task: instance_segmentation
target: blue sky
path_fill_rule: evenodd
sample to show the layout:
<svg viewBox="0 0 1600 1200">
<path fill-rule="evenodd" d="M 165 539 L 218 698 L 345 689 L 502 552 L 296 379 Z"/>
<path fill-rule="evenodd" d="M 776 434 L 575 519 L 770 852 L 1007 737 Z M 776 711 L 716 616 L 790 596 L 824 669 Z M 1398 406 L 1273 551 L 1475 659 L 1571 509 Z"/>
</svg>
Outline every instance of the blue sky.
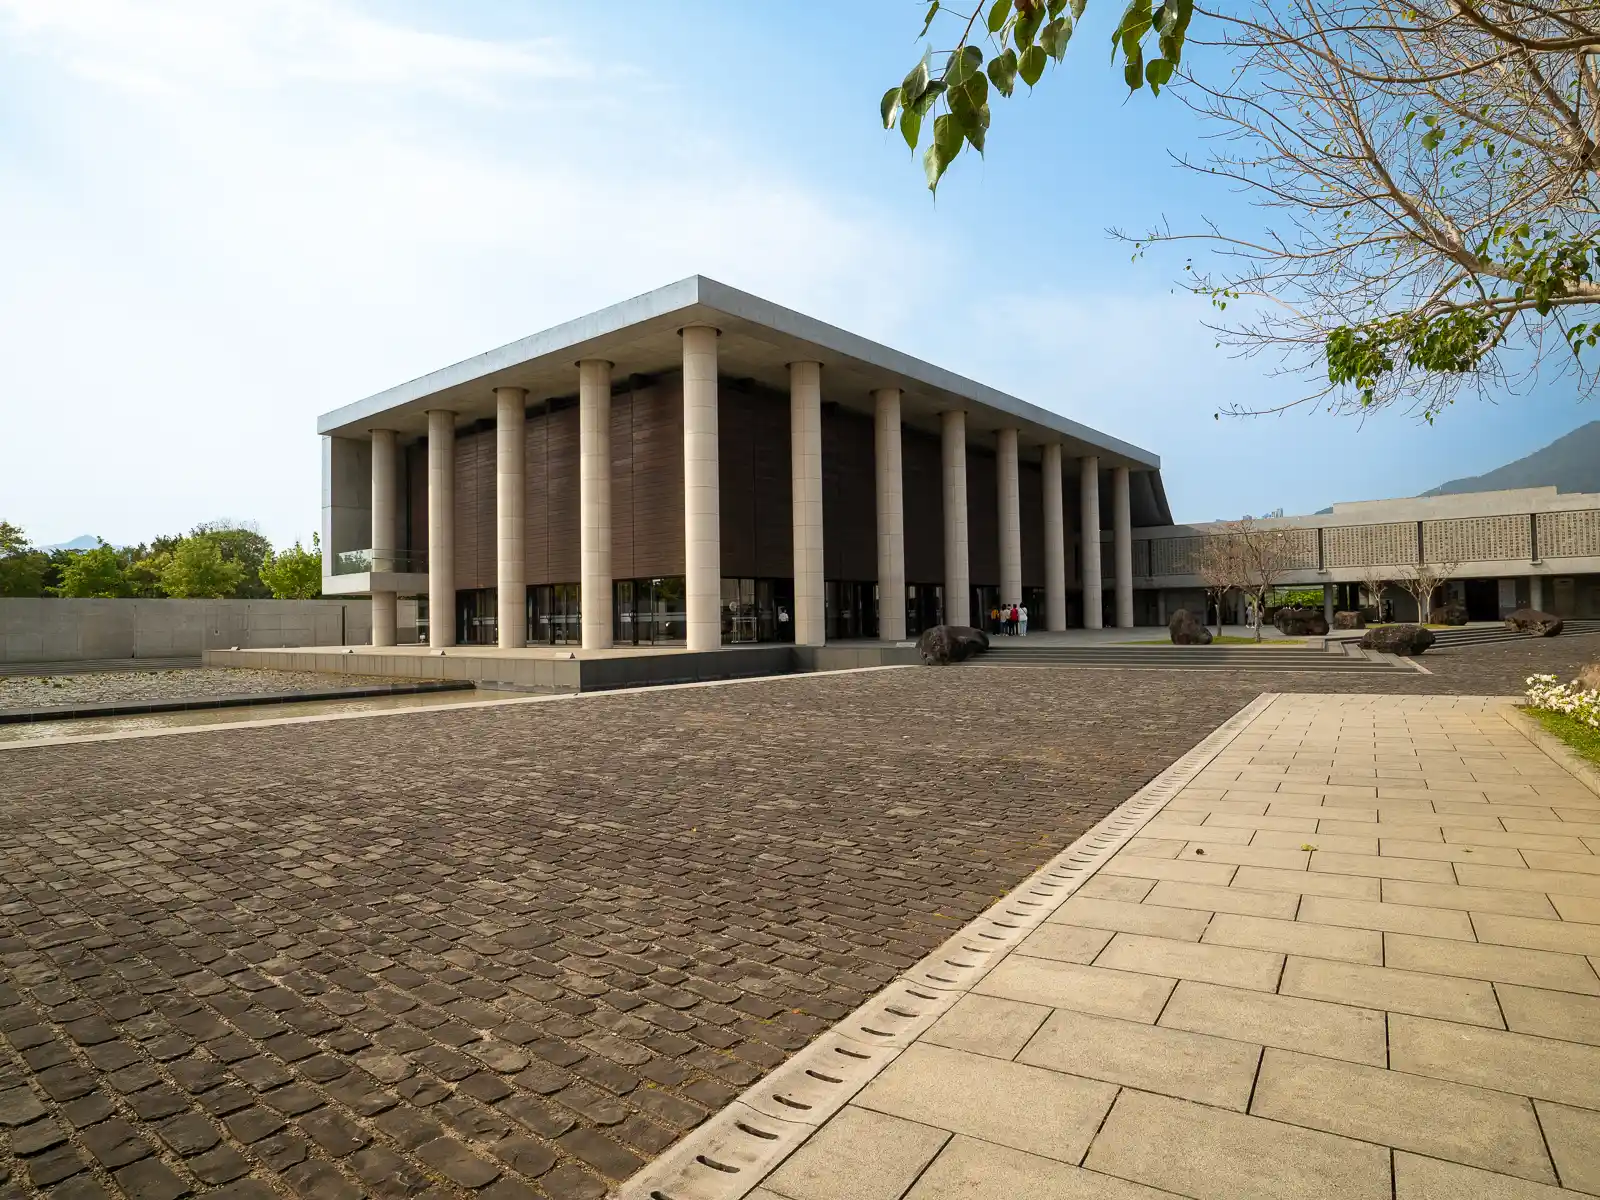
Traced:
<svg viewBox="0 0 1600 1200">
<path fill-rule="evenodd" d="M 0 211 L 8 262 L 0 277 L 1 514 L 45 544 L 90 531 L 121 544 L 219 517 L 254 518 L 276 542 L 310 536 L 320 502 L 315 414 L 514 338 L 697 271 L 968 374 L 1159 452 L 1178 519 L 1206 519 L 1411 493 L 1526 453 L 1595 416 L 1562 380 L 1494 405 L 1460 404 L 1431 428 L 1397 412 L 1360 422 L 1315 411 L 1248 421 L 1212 420 L 1219 403 L 1290 400 L 1300 386 L 1214 348 L 1203 303 L 1172 289 L 1178 260 L 1154 256 L 1135 264 L 1104 230 L 1215 216 L 1247 228 L 1255 216 L 1241 198 L 1173 167 L 1169 153 L 1201 149 L 1203 131 L 1175 100 L 1125 99 L 1104 40 L 1116 4 L 1095 0 L 1067 58 L 1029 98 L 997 102 L 987 158 L 962 158 L 932 203 L 910 154 L 875 122 L 878 96 L 912 64 L 921 4 L 848 0 L 700 0 L 592 6 L 530 2 L 439 4 L 311 0 L 0 0 Z"/>
</svg>

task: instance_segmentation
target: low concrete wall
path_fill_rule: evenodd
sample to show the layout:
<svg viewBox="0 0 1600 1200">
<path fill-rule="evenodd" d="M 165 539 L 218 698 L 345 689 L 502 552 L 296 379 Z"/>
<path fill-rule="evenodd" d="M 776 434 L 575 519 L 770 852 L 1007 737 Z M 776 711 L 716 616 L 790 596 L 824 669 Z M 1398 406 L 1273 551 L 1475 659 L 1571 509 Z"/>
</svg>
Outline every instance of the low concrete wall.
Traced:
<svg viewBox="0 0 1600 1200">
<path fill-rule="evenodd" d="M 471 646 L 454 647 L 443 655 L 398 654 L 366 647 L 331 653 L 291 649 L 260 651 L 206 650 L 205 665 L 410 679 L 469 680 L 486 688 L 505 683 L 515 688 L 557 692 L 590 691 L 663 684 L 710 681 L 886 665 L 904 665 L 919 661 L 912 647 L 857 645 L 817 648 L 773 645 L 704 651 L 582 659 L 503 657 L 474 653 Z"/>
<path fill-rule="evenodd" d="M 229 600 L 0 598 L 0 662 L 14 663 L 100 659 L 199 657 L 207 649 L 232 647 L 261 648 L 288 646 L 366 644 L 370 639 L 370 603 L 365 600 Z"/>
</svg>

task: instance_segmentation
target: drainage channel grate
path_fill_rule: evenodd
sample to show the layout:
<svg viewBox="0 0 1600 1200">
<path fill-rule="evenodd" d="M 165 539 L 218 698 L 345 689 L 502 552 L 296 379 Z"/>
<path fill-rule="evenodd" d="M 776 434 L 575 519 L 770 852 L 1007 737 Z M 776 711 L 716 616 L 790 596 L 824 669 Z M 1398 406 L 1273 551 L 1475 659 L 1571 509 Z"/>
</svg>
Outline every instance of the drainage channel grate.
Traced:
<svg viewBox="0 0 1600 1200">
<path fill-rule="evenodd" d="M 1001 956 L 1023 941 L 1277 698 L 1265 693 L 1229 719 L 1111 813 L 910 970 L 611 1193 L 615 1200 L 741 1200 L 979 982 Z"/>
</svg>

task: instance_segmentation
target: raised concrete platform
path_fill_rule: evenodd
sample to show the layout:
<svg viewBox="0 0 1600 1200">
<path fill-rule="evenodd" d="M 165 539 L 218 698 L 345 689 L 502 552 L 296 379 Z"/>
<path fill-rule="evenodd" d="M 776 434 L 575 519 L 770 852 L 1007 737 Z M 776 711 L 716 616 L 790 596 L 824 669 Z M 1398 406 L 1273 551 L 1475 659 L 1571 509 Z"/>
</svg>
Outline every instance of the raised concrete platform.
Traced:
<svg viewBox="0 0 1600 1200">
<path fill-rule="evenodd" d="M 300 671 L 419 680 L 460 680 L 484 686 L 544 692 L 577 692 L 672 683 L 703 682 L 814 671 L 914 664 L 919 660 L 911 643 L 848 642 L 824 647 L 764 644 L 726 647 L 713 651 L 691 652 L 681 647 L 634 647 L 601 651 L 545 646 L 503 650 L 496 647 L 460 646 L 440 651 L 425 646 L 369 647 L 315 647 L 284 649 L 205 651 L 205 666 Z"/>
</svg>

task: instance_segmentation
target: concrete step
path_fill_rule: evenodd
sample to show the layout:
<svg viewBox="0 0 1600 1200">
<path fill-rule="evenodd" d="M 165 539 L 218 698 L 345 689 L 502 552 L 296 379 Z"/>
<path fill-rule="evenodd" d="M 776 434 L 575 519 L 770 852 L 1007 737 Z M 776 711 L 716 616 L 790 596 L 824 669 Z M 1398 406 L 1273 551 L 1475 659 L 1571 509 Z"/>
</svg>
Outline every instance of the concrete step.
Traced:
<svg viewBox="0 0 1600 1200">
<path fill-rule="evenodd" d="M 1408 665 L 1351 647 L 1332 654 L 1322 649 L 1226 647 L 1056 646 L 1024 646 L 1009 642 L 992 646 L 989 652 L 972 661 L 985 666 L 1111 667 L 1130 669 L 1175 669 L 1224 671 L 1259 670 L 1388 672 L 1413 669 Z"/>
</svg>

